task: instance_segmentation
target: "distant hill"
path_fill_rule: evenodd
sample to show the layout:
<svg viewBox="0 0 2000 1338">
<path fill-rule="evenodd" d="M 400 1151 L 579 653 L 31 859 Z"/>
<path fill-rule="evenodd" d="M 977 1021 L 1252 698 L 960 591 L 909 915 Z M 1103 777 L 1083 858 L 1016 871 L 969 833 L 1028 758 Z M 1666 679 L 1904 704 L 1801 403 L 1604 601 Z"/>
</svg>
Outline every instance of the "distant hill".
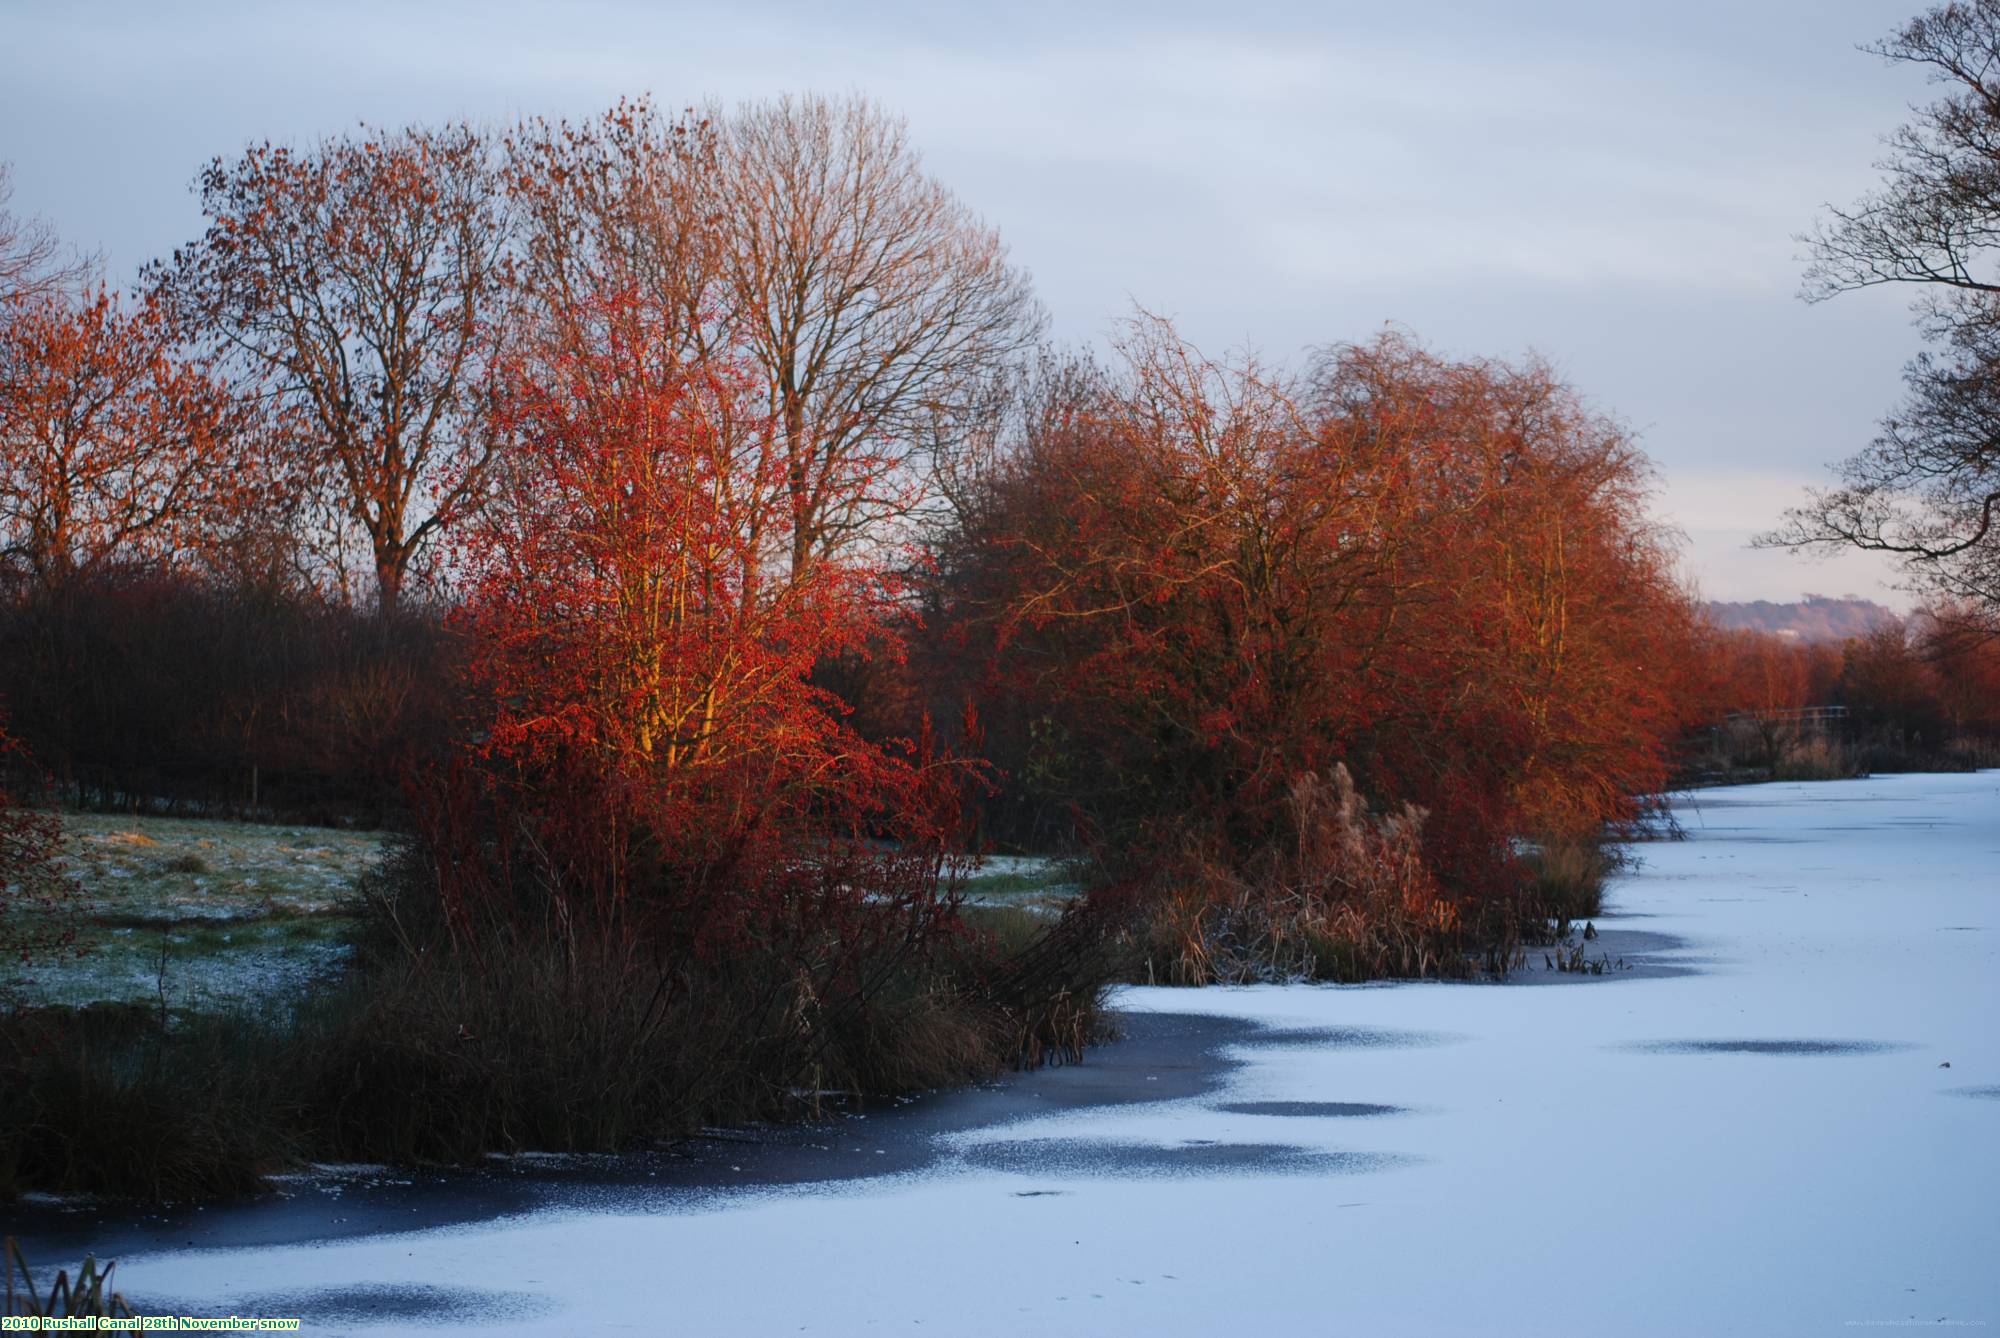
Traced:
<svg viewBox="0 0 2000 1338">
<path fill-rule="evenodd" d="M 1785 603 L 1765 601 L 1741 602 L 1710 601 L 1706 607 L 1717 625 L 1725 629 L 1757 630 L 1809 642 L 1840 641 L 1867 633 L 1883 625 L 1899 621 L 1899 615 L 1885 606 L 1857 597 L 1834 598 L 1808 594 L 1802 601 Z"/>
</svg>

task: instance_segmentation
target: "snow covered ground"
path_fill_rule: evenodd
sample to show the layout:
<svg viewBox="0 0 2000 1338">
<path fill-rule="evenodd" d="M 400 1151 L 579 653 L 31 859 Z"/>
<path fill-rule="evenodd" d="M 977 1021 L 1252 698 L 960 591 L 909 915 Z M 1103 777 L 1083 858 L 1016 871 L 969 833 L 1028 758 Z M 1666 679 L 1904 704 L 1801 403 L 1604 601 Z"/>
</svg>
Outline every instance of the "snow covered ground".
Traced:
<svg viewBox="0 0 2000 1338">
<path fill-rule="evenodd" d="M 1882 1326 L 2000 1326 L 2000 772 L 1705 791 L 1680 811 L 1689 839 L 1641 846 L 1642 866 L 1617 881 L 1605 947 L 1637 968 L 1598 979 L 1533 971 L 1511 984 L 1125 991 L 1131 1013 L 1209 1014 L 1239 1021 L 1209 1091 L 1161 1068 L 1158 1100 L 1079 1108 L 950 1132 L 925 1168 L 872 1179 L 683 1196 L 617 1195 L 605 1209 L 540 1210 L 488 1223 L 258 1249 L 187 1250 L 122 1258 L 119 1283 L 135 1302 L 168 1297 L 210 1313 L 308 1314 L 310 1333 L 403 1329 L 423 1318 L 465 1333 L 942 1334 L 1832 1334 Z"/>
<path fill-rule="evenodd" d="M 50 962 L 0 962 L 0 992 L 11 990 L 30 1003 L 153 1002 L 162 996 L 174 1007 L 269 1001 L 336 970 L 351 951 L 357 880 L 381 858 L 385 839 L 378 833 L 139 815 L 66 814 L 64 864 L 82 891 L 81 956 Z"/>
</svg>

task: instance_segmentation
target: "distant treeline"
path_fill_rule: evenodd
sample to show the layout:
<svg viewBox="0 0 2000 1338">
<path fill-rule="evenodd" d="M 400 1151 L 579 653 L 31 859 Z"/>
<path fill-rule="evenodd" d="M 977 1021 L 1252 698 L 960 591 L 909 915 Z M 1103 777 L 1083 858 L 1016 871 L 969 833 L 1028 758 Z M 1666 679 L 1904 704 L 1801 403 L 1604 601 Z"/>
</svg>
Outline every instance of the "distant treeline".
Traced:
<svg viewBox="0 0 2000 1338">
<path fill-rule="evenodd" d="M 1795 637 L 1803 641 L 1841 641 L 1868 634 L 1889 623 L 1901 621 L 1895 611 L 1873 601 L 1855 597 L 1835 598 L 1808 594 L 1798 601 L 1709 601 L 1705 608 L 1710 619 L 1723 631 L 1759 631 Z"/>
<path fill-rule="evenodd" d="M 388 616 L 287 591 L 229 586 L 163 572 L 103 573 L 54 591 L 31 586 L 0 605 L 0 702 L 26 757 L 16 759 L 17 786 L 83 808 L 379 826 L 408 821 L 400 785 L 410 765 L 444 749 L 452 717 L 448 637 L 436 613 L 417 609 Z"/>
<path fill-rule="evenodd" d="M 1874 770 L 1916 770 L 2000 764 L 2000 641 L 1978 611 L 1940 606 L 1907 619 L 1889 619 L 1866 634 L 1841 641 L 1811 641 L 1760 631 L 1721 631 L 1714 642 L 1714 721 L 1695 742 L 1694 767 L 1757 767 L 1773 772 L 1849 774 Z M 1807 722 L 1800 717 L 1819 706 L 1839 709 Z"/>
</svg>

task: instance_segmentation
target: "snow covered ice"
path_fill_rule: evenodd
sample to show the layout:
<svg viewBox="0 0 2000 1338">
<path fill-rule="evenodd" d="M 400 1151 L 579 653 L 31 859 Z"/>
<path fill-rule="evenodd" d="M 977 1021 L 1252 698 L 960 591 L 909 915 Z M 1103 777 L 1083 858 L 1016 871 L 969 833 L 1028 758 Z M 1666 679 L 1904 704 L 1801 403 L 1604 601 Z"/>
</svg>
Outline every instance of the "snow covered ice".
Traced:
<svg viewBox="0 0 2000 1338">
<path fill-rule="evenodd" d="M 217 1313 L 305 1314 L 308 1332 L 391 1330 L 427 1317 L 457 1332 L 1104 1334 L 1829 1334 L 1912 1323 L 2000 1325 L 2000 771 L 1702 791 L 1678 810 L 1687 840 L 1644 843 L 1639 866 L 1616 879 L 1603 937 L 1588 947 L 1634 967 L 1597 979 L 1528 970 L 1511 983 L 1121 991 L 1129 1015 L 1200 1014 L 1236 1028 L 1207 1090 L 1161 1068 L 1157 1101 L 1052 1106 L 1037 1118 L 949 1131 L 925 1168 L 871 1179 L 678 1197 L 623 1193 L 594 1209 L 541 1210 L 482 1224 L 263 1248 L 136 1254 L 119 1260 L 121 1290 Z"/>
</svg>

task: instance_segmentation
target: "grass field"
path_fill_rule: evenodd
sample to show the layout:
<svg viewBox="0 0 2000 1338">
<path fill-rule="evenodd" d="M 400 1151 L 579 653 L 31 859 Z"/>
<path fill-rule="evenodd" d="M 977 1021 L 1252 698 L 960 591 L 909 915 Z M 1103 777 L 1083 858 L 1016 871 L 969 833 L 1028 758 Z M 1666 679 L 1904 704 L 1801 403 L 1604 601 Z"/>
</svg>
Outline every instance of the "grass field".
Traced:
<svg viewBox="0 0 2000 1338">
<path fill-rule="evenodd" d="M 1073 879 L 1073 872 L 1061 861 L 1031 856 L 989 856 L 982 858 L 966 878 L 962 889 L 965 902 L 971 906 L 1010 907 L 1047 913 L 1057 912 L 1080 893 L 1082 887 Z"/>
<path fill-rule="evenodd" d="M 65 816 L 66 866 L 85 892 L 80 956 L 57 963 L 0 966 L 0 981 L 26 1003 L 78 1005 L 101 1001 L 161 1003 L 170 1010 L 237 1001 L 254 1002 L 295 990 L 345 959 L 356 922 L 355 881 L 380 857 L 386 837 L 378 833 L 146 816 L 81 814 Z M 967 906 L 1041 917 L 1056 912 L 1079 891 L 1059 863 L 1036 858 L 988 857 L 965 880 Z"/>
<path fill-rule="evenodd" d="M 65 816 L 66 866 L 83 891 L 85 906 L 78 957 L 57 963 L 7 966 L 1 979 L 27 1003 L 83 1004 L 98 1001 L 159 1001 L 171 1009 L 231 1000 L 256 1001 L 296 988 L 344 959 L 355 920 L 355 881 L 382 853 L 381 834 L 215 821 L 87 814 Z"/>
</svg>

